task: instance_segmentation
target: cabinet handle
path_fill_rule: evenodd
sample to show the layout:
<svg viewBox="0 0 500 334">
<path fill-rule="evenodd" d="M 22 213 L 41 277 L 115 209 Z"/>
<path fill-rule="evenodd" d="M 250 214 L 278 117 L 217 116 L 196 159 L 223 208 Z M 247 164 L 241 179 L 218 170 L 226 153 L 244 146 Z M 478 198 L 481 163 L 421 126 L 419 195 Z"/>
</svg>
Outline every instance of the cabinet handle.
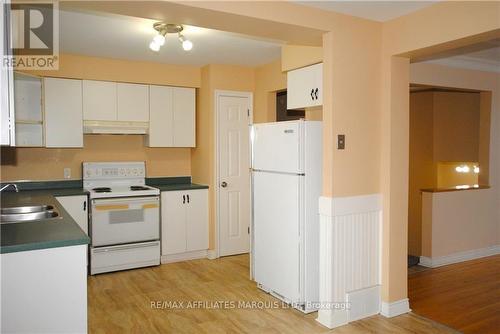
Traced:
<svg viewBox="0 0 500 334">
<path fill-rule="evenodd" d="M 318 97 L 318 93 L 319 89 L 317 87 L 315 90 L 315 98 L 317 101 Z"/>
<path fill-rule="evenodd" d="M 187 196 L 187 203 L 190 203 L 189 193 Z"/>
<path fill-rule="evenodd" d="M 84 201 L 83 204 L 83 211 L 86 211 L 87 207 L 87 201 Z"/>
<path fill-rule="evenodd" d="M 183 203 L 184 205 L 186 201 L 186 197 L 184 194 L 183 196 Z"/>
<path fill-rule="evenodd" d="M 314 99 L 314 94 L 313 96 L 314 92 L 314 88 L 312 89 L 311 90 L 310 95 L 312 99 L 313 101 Z"/>
</svg>

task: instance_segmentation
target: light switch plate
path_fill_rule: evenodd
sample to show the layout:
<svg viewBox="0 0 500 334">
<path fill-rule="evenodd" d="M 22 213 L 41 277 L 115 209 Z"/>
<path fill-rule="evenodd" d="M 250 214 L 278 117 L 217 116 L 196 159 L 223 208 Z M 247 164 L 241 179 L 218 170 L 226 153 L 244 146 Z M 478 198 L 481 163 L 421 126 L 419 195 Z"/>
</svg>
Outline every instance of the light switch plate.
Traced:
<svg viewBox="0 0 500 334">
<path fill-rule="evenodd" d="M 346 149 L 345 148 L 345 135 L 341 134 L 338 135 L 337 149 L 342 150 Z"/>
<path fill-rule="evenodd" d="M 64 179 L 70 179 L 71 177 L 71 168 L 64 168 Z"/>
</svg>

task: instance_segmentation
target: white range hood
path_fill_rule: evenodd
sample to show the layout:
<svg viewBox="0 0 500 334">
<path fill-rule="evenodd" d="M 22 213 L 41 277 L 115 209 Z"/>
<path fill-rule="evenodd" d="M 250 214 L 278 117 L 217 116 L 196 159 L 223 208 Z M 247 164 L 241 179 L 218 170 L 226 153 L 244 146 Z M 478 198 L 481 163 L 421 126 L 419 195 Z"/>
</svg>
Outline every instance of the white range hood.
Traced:
<svg viewBox="0 0 500 334">
<path fill-rule="evenodd" d="M 149 122 L 138 122 L 116 121 L 84 121 L 83 124 L 84 128 L 83 132 L 86 134 L 148 134 Z"/>
</svg>

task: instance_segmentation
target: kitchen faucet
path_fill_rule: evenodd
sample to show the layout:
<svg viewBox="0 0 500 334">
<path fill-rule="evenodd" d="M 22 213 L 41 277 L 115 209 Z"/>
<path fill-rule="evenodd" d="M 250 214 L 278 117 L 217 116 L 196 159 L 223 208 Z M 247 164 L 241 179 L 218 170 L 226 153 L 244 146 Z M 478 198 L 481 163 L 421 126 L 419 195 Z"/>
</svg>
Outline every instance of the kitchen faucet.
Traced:
<svg viewBox="0 0 500 334">
<path fill-rule="evenodd" d="M 0 192 L 4 192 L 3 191 L 11 186 L 13 186 L 16 192 L 19 192 L 18 186 L 15 184 L 7 184 L 5 185 L 0 188 Z"/>
</svg>

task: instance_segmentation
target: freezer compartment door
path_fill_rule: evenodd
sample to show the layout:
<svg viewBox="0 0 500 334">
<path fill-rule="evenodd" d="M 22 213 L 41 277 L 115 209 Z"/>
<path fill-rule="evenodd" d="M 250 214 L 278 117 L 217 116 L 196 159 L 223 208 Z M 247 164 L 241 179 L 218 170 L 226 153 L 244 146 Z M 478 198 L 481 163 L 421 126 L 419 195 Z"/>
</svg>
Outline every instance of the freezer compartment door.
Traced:
<svg viewBox="0 0 500 334">
<path fill-rule="evenodd" d="M 252 154 L 253 158 L 252 165 L 252 169 L 259 170 L 272 171 L 290 173 L 304 173 L 303 152 L 303 121 L 292 121 L 288 122 L 283 122 L 259 124 L 252 125 Z"/>
<path fill-rule="evenodd" d="M 301 190 L 303 182 L 303 176 L 261 172 L 254 172 L 253 178 L 254 190 L 254 247 L 253 251 L 255 280 L 273 292 L 283 296 L 285 300 L 292 302 L 300 302 L 300 288 L 301 284 L 300 267 L 300 254 L 301 250 L 299 234 L 300 224 L 300 218 L 302 214 L 301 195 Z"/>
</svg>

